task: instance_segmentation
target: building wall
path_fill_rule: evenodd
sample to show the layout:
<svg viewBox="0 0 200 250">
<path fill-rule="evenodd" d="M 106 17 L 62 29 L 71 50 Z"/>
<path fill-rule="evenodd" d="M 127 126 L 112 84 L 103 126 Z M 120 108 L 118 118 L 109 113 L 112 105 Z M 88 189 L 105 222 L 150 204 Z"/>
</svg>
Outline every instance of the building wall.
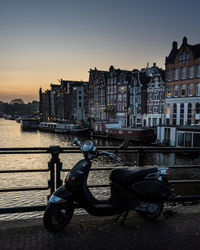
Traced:
<svg viewBox="0 0 200 250">
<path fill-rule="evenodd" d="M 166 95 L 165 104 L 165 123 L 173 125 L 188 125 L 198 123 L 200 122 L 199 117 L 199 111 L 198 104 L 200 104 L 200 45 L 189 45 L 187 42 L 187 38 L 184 38 L 181 46 L 178 50 L 177 46 L 177 42 L 173 42 L 172 49 L 169 56 L 166 60 L 166 90 L 165 97 Z"/>
</svg>

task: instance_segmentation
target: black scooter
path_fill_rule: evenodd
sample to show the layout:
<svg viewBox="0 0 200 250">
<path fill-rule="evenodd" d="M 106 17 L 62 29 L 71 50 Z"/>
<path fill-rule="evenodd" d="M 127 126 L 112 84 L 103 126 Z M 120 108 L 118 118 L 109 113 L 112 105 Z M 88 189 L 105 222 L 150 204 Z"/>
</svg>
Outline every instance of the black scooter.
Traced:
<svg viewBox="0 0 200 250">
<path fill-rule="evenodd" d="M 91 166 L 91 161 L 96 158 L 103 155 L 108 156 L 120 163 L 123 164 L 122 160 L 113 153 L 105 152 L 98 152 L 91 141 L 85 141 L 81 146 L 81 144 L 76 137 L 73 142 L 81 148 L 84 158 L 76 163 L 76 164 L 71 170 L 65 180 L 65 184 L 57 189 L 50 198 L 43 218 L 44 227 L 51 232 L 57 232 L 63 229 L 70 221 L 74 212 L 74 207 L 77 203 L 79 207 L 84 208 L 89 214 L 97 216 L 124 215 L 124 221 L 129 211 L 133 209 L 138 212 L 138 214 L 148 219 L 152 220 L 158 217 L 161 213 L 163 209 L 163 205 L 170 195 L 171 192 L 167 184 L 167 179 L 166 177 L 169 169 L 156 167 L 143 169 L 139 168 L 135 168 L 132 170 L 125 168 L 116 168 L 111 171 L 110 178 L 110 182 L 111 194 L 109 199 L 104 201 L 96 200 L 88 188 L 87 183 L 88 176 Z"/>
</svg>

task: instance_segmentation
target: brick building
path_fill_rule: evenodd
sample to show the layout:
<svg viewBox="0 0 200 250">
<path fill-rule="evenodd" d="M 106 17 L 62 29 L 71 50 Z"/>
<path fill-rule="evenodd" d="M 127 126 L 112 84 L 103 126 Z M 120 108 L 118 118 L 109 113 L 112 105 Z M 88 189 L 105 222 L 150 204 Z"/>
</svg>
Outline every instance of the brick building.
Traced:
<svg viewBox="0 0 200 250">
<path fill-rule="evenodd" d="M 178 48 L 177 42 L 173 42 L 171 50 L 168 57 L 166 57 L 165 66 L 166 64 L 166 80 L 165 119 L 165 124 L 172 125 L 188 125 L 198 123 L 200 122 L 200 44 L 191 45 L 187 43 L 187 39 L 185 36 L 183 39 L 182 45 Z"/>
</svg>

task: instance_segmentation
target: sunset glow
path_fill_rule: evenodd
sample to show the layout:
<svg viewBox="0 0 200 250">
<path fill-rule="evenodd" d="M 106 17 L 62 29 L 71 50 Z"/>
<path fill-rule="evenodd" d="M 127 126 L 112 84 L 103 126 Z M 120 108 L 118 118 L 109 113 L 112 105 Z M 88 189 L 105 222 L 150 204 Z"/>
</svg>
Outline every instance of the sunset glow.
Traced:
<svg viewBox="0 0 200 250">
<path fill-rule="evenodd" d="M 148 62 L 151 66 L 155 61 L 158 66 L 164 68 L 165 58 L 170 50 L 172 41 L 176 40 L 180 43 L 185 34 L 188 38 L 188 43 L 200 43 L 198 12 L 200 5 L 198 1 L 181 2 L 181 11 L 177 11 L 180 1 L 169 1 L 165 2 L 154 0 L 153 3 L 146 0 L 141 2 L 125 0 L 109 1 L 65 1 L 61 0 L 55 1 L 50 0 L 38 1 L 21 0 L 15 1 L 8 0 L 1 3 L 0 10 L 0 27 L 1 33 L 0 52 L 1 56 L 0 65 L 0 100 L 6 102 L 14 98 L 21 98 L 26 102 L 38 99 L 39 88 L 47 89 L 51 83 L 58 83 L 58 79 L 77 80 L 88 81 L 88 71 L 92 68 L 96 67 L 103 70 L 108 70 L 111 64 L 116 68 L 132 70 L 136 68 L 140 69 L 146 66 Z"/>
</svg>

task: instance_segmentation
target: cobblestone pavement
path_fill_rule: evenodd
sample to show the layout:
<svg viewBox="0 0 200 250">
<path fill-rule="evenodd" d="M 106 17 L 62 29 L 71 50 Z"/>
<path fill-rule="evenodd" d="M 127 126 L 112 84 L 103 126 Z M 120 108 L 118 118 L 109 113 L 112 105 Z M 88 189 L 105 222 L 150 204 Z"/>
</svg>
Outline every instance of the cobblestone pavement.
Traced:
<svg viewBox="0 0 200 250">
<path fill-rule="evenodd" d="M 178 250 L 190 249 L 195 250 L 200 248 L 200 211 L 185 212 L 183 208 L 182 211 L 168 216 L 161 215 L 156 221 L 152 222 L 147 221 L 141 218 L 134 211 L 129 215 L 124 225 L 120 225 L 120 222 L 114 222 L 115 217 L 103 218 L 92 217 L 88 215 L 74 216 L 68 227 L 58 234 L 52 234 L 48 232 L 43 228 L 41 219 L 26 221 L 21 221 L 5 223 L 3 222 L 0 223 L 0 250 L 35 250 L 56 249 L 60 250 L 65 249 L 88 249 L 95 250 L 106 249 L 113 250 L 132 249 L 130 250 L 139 249 L 169 250 L 174 249 Z"/>
</svg>

